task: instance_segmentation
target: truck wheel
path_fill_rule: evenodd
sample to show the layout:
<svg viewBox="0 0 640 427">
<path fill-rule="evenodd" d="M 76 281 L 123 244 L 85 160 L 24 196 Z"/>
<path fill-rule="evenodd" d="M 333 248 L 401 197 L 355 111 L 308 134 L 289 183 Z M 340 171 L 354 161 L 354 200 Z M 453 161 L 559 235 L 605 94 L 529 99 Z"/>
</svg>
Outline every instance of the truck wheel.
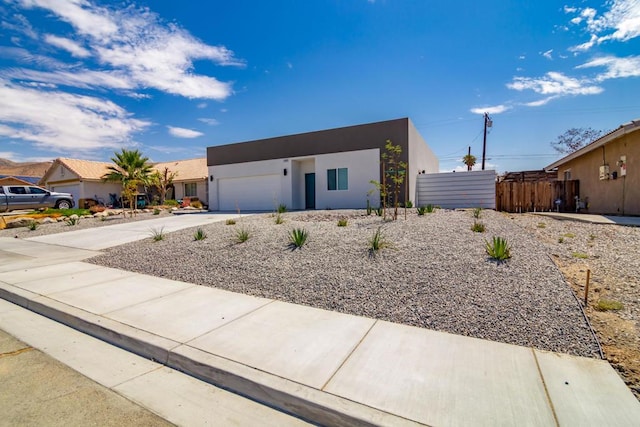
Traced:
<svg viewBox="0 0 640 427">
<path fill-rule="evenodd" d="M 58 209 L 69 209 L 71 208 L 71 204 L 69 201 L 65 200 L 61 200 L 57 202 L 55 206 Z"/>
</svg>

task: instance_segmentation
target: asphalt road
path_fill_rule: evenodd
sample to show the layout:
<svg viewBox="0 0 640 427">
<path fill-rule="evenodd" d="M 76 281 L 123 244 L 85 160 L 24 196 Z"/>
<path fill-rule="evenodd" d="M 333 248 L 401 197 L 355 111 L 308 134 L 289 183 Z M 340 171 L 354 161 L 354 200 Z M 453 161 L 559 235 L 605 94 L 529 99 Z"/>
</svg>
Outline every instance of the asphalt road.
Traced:
<svg viewBox="0 0 640 427">
<path fill-rule="evenodd" d="M 124 426 L 172 426 L 172 424 L 125 398 L 102 386 L 38 350 L 22 342 L 4 331 L 0 330 L 0 408 L 0 426 Z"/>
</svg>

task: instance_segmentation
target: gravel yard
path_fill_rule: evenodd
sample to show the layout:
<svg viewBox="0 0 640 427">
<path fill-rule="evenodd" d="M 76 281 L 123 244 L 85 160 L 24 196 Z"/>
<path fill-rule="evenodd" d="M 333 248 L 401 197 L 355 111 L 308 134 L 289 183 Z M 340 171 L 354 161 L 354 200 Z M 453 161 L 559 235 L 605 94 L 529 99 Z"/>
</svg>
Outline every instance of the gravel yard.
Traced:
<svg viewBox="0 0 640 427">
<path fill-rule="evenodd" d="M 208 237 L 204 240 L 194 241 L 195 228 L 167 234 L 164 240 L 155 242 L 149 239 L 113 248 L 89 262 L 238 292 L 464 335 L 590 357 L 598 357 L 598 346 L 570 288 L 549 255 L 549 248 L 522 224 L 501 213 L 483 210 L 481 220 L 486 226 L 486 233 L 475 233 L 470 229 L 474 221 L 471 211 L 438 210 L 420 217 L 411 209 L 405 221 L 402 216 L 395 222 L 384 222 L 377 216 L 366 216 L 364 211 L 322 211 L 285 213 L 284 224 L 277 225 L 270 214 L 243 217 L 234 225 L 217 223 L 202 227 Z M 512 248 L 512 258 L 503 264 L 489 260 L 484 250 L 485 240 L 495 235 L 507 238 Z M 309 231 L 308 243 L 300 250 L 291 250 L 288 246 L 288 232 L 295 227 L 302 227 Z M 379 226 L 390 246 L 371 257 L 368 242 Z M 244 243 L 236 243 L 236 232 L 242 227 L 250 232 L 250 238 Z M 341 218 L 348 218 L 348 227 L 338 227 L 336 221 Z M 522 221 L 538 222 L 535 216 L 522 216 Z"/>
</svg>

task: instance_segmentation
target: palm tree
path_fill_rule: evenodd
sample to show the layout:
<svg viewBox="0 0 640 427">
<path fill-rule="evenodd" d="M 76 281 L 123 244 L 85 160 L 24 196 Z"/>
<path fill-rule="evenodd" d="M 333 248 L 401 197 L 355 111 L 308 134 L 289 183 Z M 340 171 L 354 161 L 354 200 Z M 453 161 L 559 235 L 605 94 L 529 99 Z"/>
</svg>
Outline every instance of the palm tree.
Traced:
<svg viewBox="0 0 640 427">
<path fill-rule="evenodd" d="M 148 162 L 148 158 L 143 156 L 138 150 L 127 150 L 123 148 L 120 153 L 116 152 L 114 157 L 110 159 L 115 164 L 108 167 L 109 172 L 102 176 L 102 180 L 109 182 L 118 182 L 122 184 L 123 189 L 122 196 L 128 200 L 133 215 L 136 205 L 136 195 L 139 185 L 144 185 L 148 182 L 152 167 Z"/>
<path fill-rule="evenodd" d="M 462 159 L 462 162 L 466 165 L 468 169 L 466 170 L 471 171 L 473 167 L 476 163 L 476 157 L 470 154 L 466 154 Z"/>
</svg>

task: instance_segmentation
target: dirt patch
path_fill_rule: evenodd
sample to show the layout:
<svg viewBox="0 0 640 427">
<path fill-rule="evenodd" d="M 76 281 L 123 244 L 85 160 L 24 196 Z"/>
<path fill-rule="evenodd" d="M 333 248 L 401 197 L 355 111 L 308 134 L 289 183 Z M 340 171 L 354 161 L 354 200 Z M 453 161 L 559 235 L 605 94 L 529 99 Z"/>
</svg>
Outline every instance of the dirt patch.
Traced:
<svg viewBox="0 0 640 427">
<path fill-rule="evenodd" d="M 605 357 L 617 371 L 636 397 L 640 401 L 640 277 L 638 273 L 640 269 L 640 228 L 556 220 L 548 217 L 524 215 L 511 215 L 511 219 L 520 225 L 528 232 L 536 236 L 547 247 L 552 258 L 563 274 L 577 297 L 584 303 L 587 270 L 590 270 L 590 278 L 588 302 L 584 309 L 601 344 Z M 598 310 L 599 302 L 606 300 L 622 304 L 621 310 L 602 311 Z M 536 217 L 535 221 L 531 221 L 531 217 Z"/>
</svg>

